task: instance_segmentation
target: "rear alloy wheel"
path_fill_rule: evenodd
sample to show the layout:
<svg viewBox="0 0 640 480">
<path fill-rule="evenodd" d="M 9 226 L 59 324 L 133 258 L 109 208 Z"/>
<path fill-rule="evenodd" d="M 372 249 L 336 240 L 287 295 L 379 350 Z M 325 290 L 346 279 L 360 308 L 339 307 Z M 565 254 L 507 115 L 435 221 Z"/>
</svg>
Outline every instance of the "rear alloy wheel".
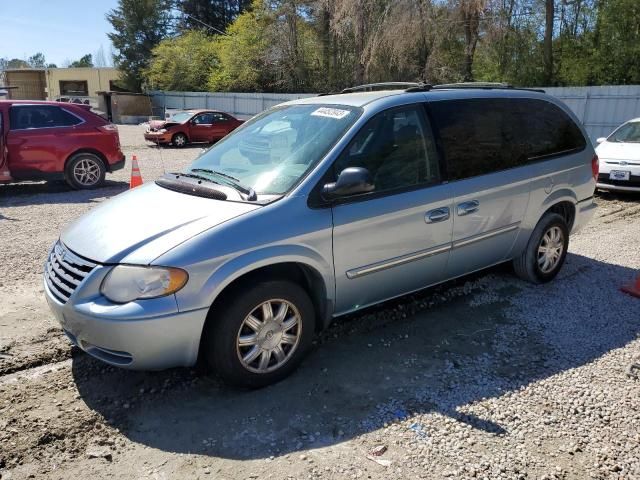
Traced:
<svg viewBox="0 0 640 480">
<path fill-rule="evenodd" d="M 175 147 L 180 148 L 181 148 L 187 145 L 188 141 L 188 140 L 185 134 L 181 133 L 176 133 L 172 138 L 172 143 Z"/>
<path fill-rule="evenodd" d="M 209 364 L 227 383 L 242 387 L 257 388 L 277 382 L 291 373 L 301 361 L 310 345 L 315 331 L 315 314 L 311 300 L 304 289 L 292 282 L 273 280 L 237 290 L 221 302 L 221 307 L 211 314 L 208 322 L 202 347 Z"/>
<path fill-rule="evenodd" d="M 106 169 L 102 160 L 97 155 L 89 153 L 80 153 L 72 157 L 67 163 L 65 170 L 65 179 L 70 186 L 75 189 L 91 189 L 101 186 L 104 182 L 106 174 Z"/>
<path fill-rule="evenodd" d="M 569 232 L 565 219 L 559 214 L 550 212 L 545 214 L 534 229 L 524 252 L 513 261 L 514 269 L 519 277 L 532 283 L 544 283 L 550 281 L 557 275 L 563 264 L 568 250 Z"/>
</svg>

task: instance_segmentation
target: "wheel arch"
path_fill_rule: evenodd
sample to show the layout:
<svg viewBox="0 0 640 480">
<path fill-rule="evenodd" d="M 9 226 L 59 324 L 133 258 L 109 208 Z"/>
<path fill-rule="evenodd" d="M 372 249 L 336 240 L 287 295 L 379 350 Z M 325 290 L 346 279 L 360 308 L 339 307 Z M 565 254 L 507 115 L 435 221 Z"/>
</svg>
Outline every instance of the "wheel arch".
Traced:
<svg viewBox="0 0 640 480">
<path fill-rule="evenodd" d="M 184 130 L 180 129 L 180 130 L 173 132 L 168 132 L 171 133 L 171 142 L 173 142 L 173 138 L 177 135 L 179 134 L 183 134 L 187 140 L 187 142 L 190 142 L 190 136 L 188 132 Z"/>
<path fill-rule="evenodd" d="M 335 298 L 335 280 L 333 276 L 333 266 L 326 261 L 320 253 L 304 245 L 274 245 L 264 248 L 245 253 L 222 264 L 198 288 L 200 292 L 207 292 L 205 301 L 209 309 L 208 318 L 218 304 L 229 294 L 246 282 L 263 280 L 269 278 L 277 278 L 298 282 L 308 293 L 314 305 L 318 317 L 317 328 L 324 328 L 332 317 Z"/>
<path fill-rule="evenodd" d="M 526 247 L 535 228 L 546 213 L 551 212 L 558 213 L 564 217 L 570 233 L 575 221 L 576 212 L 577 198 L 575 194 L 572 190 L 563 188 L 553 192 L 544 199 L 537 209 L 531 209 L 521 225 L 520 233 L 514 244 L 511 254 L 511 258 L 518 256 Z"/>
<path fill-rule="evenodd" d="M 234 270 L 229 264 L 217 270 L 210 280 L 217 284 L 202 329 L 198 356 L 200 360 L 203 351 L 202 344 L 208 323 L 215 321 L 216 312 L 219 306 L 248 284 L 269 279 L 289 280 L 303 287 L 312 301 L 316 315 L 316 333 L 328 326 L 332 317 L 334 302 L 333 287 L 327 284 L 326 277 L 318 266 L 298 258 L 291 258 L 281 257 L 267 262 L 256 262 Z M 228 274 L 222 271 L 231 268 L 234 273 Z M 220 283 L 213 279 L 217 277 L 225 278 Z"/>
<path fill-rule="evenodd" d="M 559 213 L 566 221 L 570 233 L 571 231 L 575 220 L 576 210 L 576 206 L 578 202 L 575 192 L 569 189 L 559 189 L 548 196 L 543 203 L 541 212 L 536 222 L 536 225 L 545 214 L 549 212 Z"/>
</svg>

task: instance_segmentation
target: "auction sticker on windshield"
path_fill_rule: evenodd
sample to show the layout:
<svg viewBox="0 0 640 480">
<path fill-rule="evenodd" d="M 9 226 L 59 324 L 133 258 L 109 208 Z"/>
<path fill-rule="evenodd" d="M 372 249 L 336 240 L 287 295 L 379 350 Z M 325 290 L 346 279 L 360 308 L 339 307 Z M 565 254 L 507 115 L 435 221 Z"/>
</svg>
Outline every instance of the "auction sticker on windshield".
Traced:
<svg viewBox="0 0 640 480">
<path fill-rule="evenodd" d="M 312 116 L 318 116 L 332 118 L 337 119 L 341 119 L 347 116 L 351 112 L 348 110 L 338 109 L 334 108 L 322 107 L 311 113 Z"/>
</svg>

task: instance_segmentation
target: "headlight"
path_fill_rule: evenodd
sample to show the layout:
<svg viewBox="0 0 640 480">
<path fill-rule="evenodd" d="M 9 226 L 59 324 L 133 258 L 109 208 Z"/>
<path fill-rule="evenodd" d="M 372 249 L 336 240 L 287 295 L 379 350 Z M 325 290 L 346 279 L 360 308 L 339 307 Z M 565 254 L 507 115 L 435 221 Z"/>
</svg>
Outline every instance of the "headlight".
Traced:
<svg viewBox="0 0 640 480">
<path fill-rule="evenodd" d="M 156 132 L 163 134 L 167 132 L 167 129 L 163 128 L 161 129 L 160 129 Z"/>
<path fill-rule="evenodd" d="M 127 303 L 134 300 L 161 297 L 175 293 L 185 285 L 188 279 L 188 275 L 184 270 L 168 267 L 149 267 L 120 265 L 113 268 L 102 282 L 101 293 L 115 303 Z"/>
</svg>

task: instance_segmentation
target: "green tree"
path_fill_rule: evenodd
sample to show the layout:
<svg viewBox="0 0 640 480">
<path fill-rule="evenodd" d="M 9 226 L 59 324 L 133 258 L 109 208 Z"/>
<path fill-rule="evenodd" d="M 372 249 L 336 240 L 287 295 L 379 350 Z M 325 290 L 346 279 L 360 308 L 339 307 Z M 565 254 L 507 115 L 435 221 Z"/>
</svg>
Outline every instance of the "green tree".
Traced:
<svg viewBox="0 0 640 480">
<path fill-rule="evenodd" d="M 8 60 L 6 68 L 10 69 L 29 68 L 30 66 L 28 62 L 24 60 L 13 58 L 15 59 Z"/>
<path fill-rule="evenodd" d="M 251 5 L 251 0 L 177 0 L 176 6 L 180 13 L 179 27 L 181 31 L 197 30 L 201 30 L 209 34 L 222 34 L 233 20 Z"/>
<path fill-rule="evenodd" d="M 29 57 L 27 61 L 31 68 L 45 68 L 46 64 L 46 60 L 44 55 L 40 52 L 39 52 Z"/>
<path fill-rule="evenodd" d="M 214 38 L 199 30 L 188 32 L 178 37 L 164 40 L 152 50 L 152 60 L 149 68 L 144 71 L 145 84 L 151 89 L 193 91 L 205 91 L 207 87 L 207 81 L 217 66 L 216 45 Z"/>
<path fill-rule="evenodd" d="M 69 68 L 89 67 L 93 67 L 92 54 L 86 54 L 78 60 L 74 61 L 70 63 Z"/>
<path fill-rule="evenodd" d="M 596 84 L 635 84 L 640 83 L 640 3 L 636 0 L 608 0 L 600 7 L 597 30 L 593 32 L 594 44 L 594 53 L 592 63 Z"/>
<path fill-rule="evenodd" d="M 172 33 L 171 0 L 118 0 L 118 7 L 110 11 L 106 16 L 113 28 L 114 32 L 108 34 L 115 50 L 114 55 L 115 65 L 122 71 L 122 81 L 127 88 L 133 91 L 142 91 L 143 72 L 148 66 L 153 48 Z"/>
<path fill-rule="evenodd" d="M 210 90 L 217 91 L 268 91 L 272 89 L 273 81 L 267 53 L 269 45 L 268 34 L 272 25 L 272 19 L 264 4 L 261 0 L 254 0 L 251 9 L 240 15 L 227 29 L 227 35 L 217 37 L 215 43 L 220 67 L 209 76 L 208 86 Z"/>
</svg>

